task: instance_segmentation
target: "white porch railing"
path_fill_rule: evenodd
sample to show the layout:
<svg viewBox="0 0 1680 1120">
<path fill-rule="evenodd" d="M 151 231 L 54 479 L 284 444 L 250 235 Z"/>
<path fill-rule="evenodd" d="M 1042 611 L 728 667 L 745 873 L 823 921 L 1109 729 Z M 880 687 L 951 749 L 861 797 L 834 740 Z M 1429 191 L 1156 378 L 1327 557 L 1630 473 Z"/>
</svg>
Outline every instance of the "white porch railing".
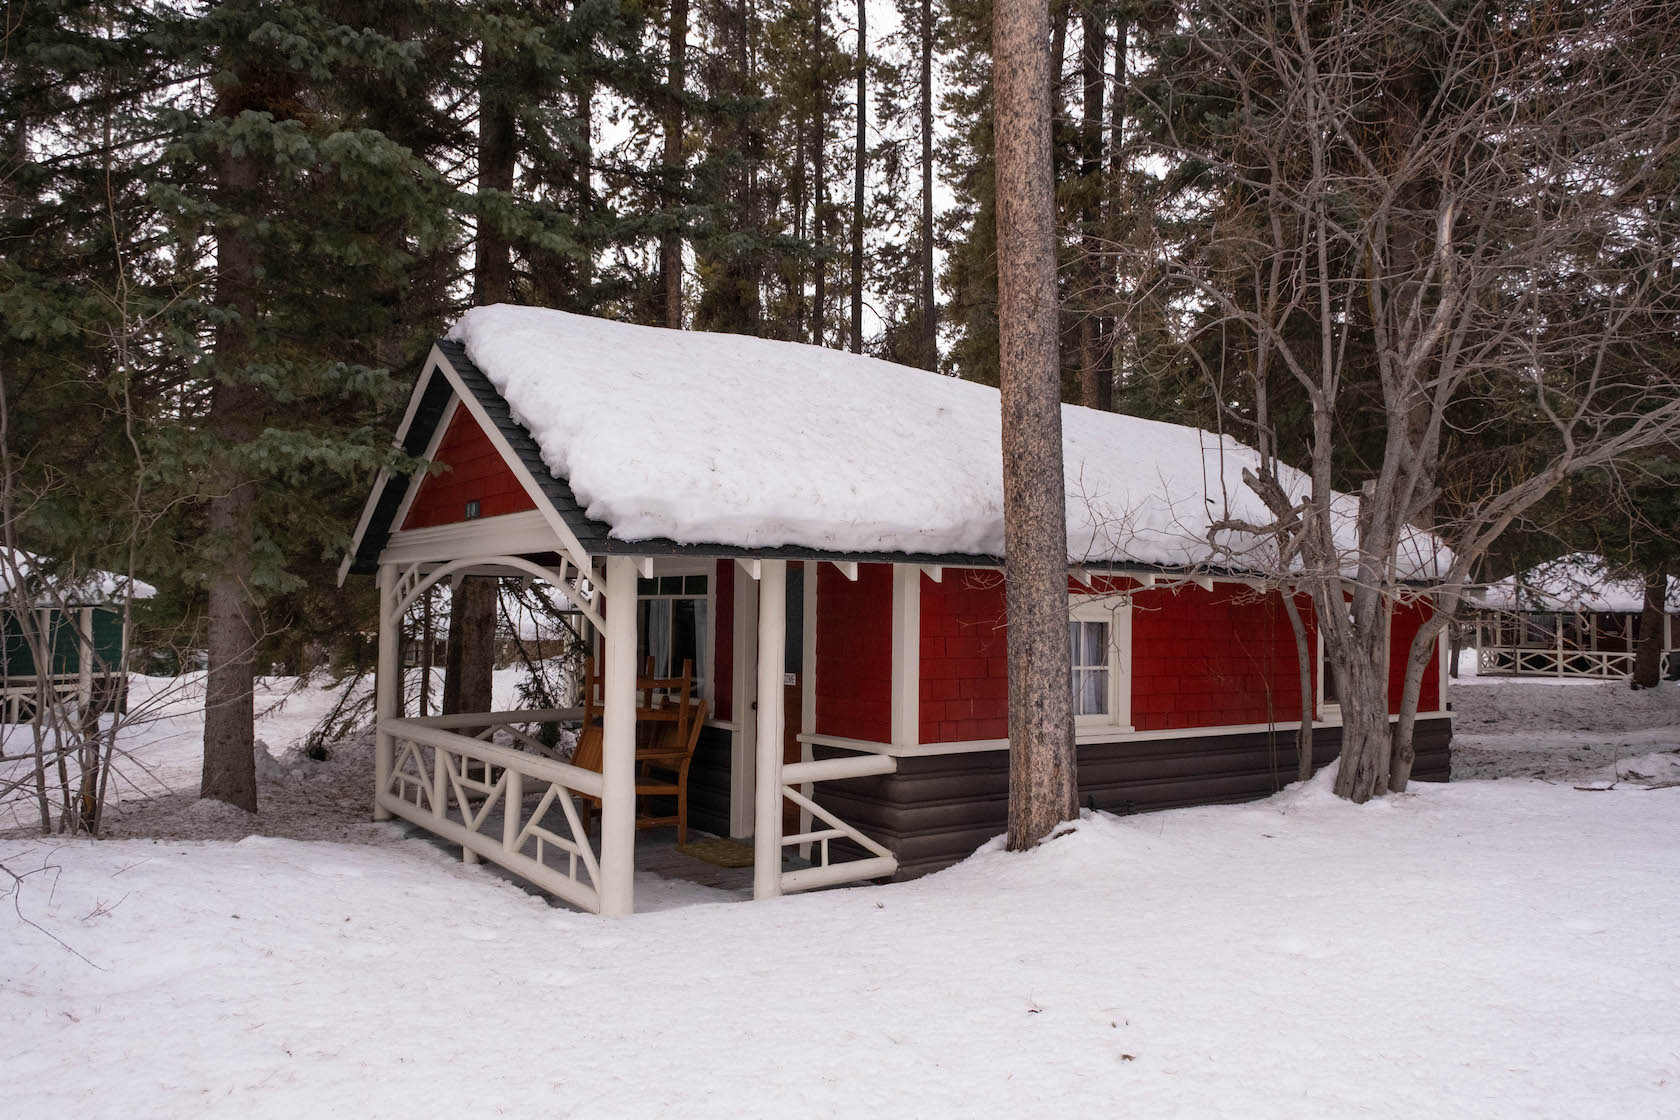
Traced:
<svg viewBox="0 0 1680 1120">
<path fill-rule="evenodd" d="M 781 847 L 813 845 L 817 857 L 809 867 L 780 871 L 780 882 L 783 893 L 883 877 L 897 872 L 898 863 L 891 851 L 806 795 L 798 787 L 823 781 L 871 776 L 896 772 L 897 759 L 883 754 L 864 754 L 787 764 L 781 767 L 781 794 L 826 827 L 781 837 Z M 831 861 L 830 842 L 837 839 L 848 839 L 870 854 L 865 857 L 837 862 Z"/>
<path fill-rule="evenodd" d="M 1544 676 L 1586 679 L 1624 679 L 1632 675 L 1635 655 L 1627 651 L 1598 651 L 1531 647 L 1483 646 L 1478 653 L 1478 675 Z M 1680 651 L 1663 652 L 1660 672 L 1665 679 L 1670 675 Z"/>
<path fill-rule="evenodd" d="M 384 719 L 379 728 L 396 739 L 395 759 L 388 779 L 377 792 L 378 806 L 461 847 L 467 863 L 485 857 L 586 911 L 600 913 L 600 868 L 572 795 L 603 796 L 603 775 L 561 761 L 484 741 L 499 727 L 547 751 L 538 740 L 508 725 L 567 718 L 568 711 L 537 711 Z M 484 830 L 498 807 L 500 811 L 500 836 Z M 468 737 L 450 727 L 484 727 L 480 738 Z M 526 800 L 542 791 L 535 807 L 527 811 Z"/>
</svg>

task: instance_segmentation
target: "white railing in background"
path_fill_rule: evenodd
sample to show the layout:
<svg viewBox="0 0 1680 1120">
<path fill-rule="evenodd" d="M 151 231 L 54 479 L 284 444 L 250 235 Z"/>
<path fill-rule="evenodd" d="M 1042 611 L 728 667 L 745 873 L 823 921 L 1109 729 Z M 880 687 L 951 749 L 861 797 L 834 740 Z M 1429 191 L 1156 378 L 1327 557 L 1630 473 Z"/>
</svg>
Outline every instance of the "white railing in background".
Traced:
<svg viewBox="0 0 1680 1120">
<path fill-rule="evenodd" d="M 37 677 L 10 677 L 0 683 L 0 723 L 15 724 L 29 723 L 39 697 Z M 78 704 L 83 701 L 84 691 L 88 689 L 90 702 L 99 702 L 101 696 L 117 687 L 117 676 L 107 673 L 96 673 L 85 679 L 78 673 L 60 673 L 49 677 L 50 689 L 57 703 Z"/>
<path fill-rule="evenodd" d="M 781 768 L 781 795 L 804 810 L 810 817 L 828 827 L 781 837 L 781 847 L 815 845 L 817 857 L 809 867 L 781 871 L 780 881 L 783 893 L 887 876 L 897 872 L 898 862 L 890 850 L 843 820 L 796 787 L 824 781 L 871 776 L 896 772 L 897 759 L 883 754 L 862 754 L 850 756 L 786 764 Z M 871 854 L 860 858 L 831 863 L 830 842 L 837 839 L 848 839 Z"/>
<path fill-rule="evenodd" d="M 381 728 L 396 739 L 395 763 L 386 785 L 376 793 L 380 807 L 463 848 L 463 859 L 487 858 L 586 911 L 599 912 L 600 868 L 572 796 L 577 793 L 599 798 L 604 790 L 602 775 L 555 759 L 485 741 L 498 729 L 507 729 L 515 738 L 547 753 L 550 748 L 510 725 L 578 717 L 569 710 L 555 710 L 386 719 Z M 500 836 L 483 831 L 499 807 Z M 475 738 L 450 729 L 459 727 L 483 728 Z M 541 792 L 535 807 L 527 810 L 526 800 Z"/>
<path fill-rule="evenodd" d="M 1632 675 L 1635 655 L 1626 651 L 1599 651 L 1530 647 L 1484 646 L 1478 651 L 1478 675 L 1547 676 L 1565 678 L 1603 679 L 1624 679 Z M 1661 674 L 1665 680 L 1670 676 L 1680 651 L 1666 651 L 1662 655 Z"/>
</svg>

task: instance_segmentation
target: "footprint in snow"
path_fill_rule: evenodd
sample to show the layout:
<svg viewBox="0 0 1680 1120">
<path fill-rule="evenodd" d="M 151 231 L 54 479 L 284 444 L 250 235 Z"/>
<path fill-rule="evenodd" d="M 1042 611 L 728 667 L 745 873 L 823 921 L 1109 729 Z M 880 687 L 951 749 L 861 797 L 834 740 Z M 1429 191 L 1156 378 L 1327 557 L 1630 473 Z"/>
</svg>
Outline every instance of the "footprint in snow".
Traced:
<svg viewBox="0 0 1680 1120">
<path fill-rule="evenodd" d="M 1562 925 L 1566 931 L 1583 934 L 1600 934 L 1610 930 L 1613 923 L 1602 919 L 1580 917 L 1565 920 Z"/>
</svg>

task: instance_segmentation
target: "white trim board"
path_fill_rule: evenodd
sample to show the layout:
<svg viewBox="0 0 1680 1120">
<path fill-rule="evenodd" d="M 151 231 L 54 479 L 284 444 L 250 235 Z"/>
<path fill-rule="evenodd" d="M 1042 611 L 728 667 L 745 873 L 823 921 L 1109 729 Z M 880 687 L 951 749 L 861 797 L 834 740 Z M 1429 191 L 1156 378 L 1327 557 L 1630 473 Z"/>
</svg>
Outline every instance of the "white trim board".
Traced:
<svg viewBox="0 0 1680 1120">
<path fill-rule="evenodd" d="M 1272 724 L 1263 723 L 1206 727 L 1120 732 L 1112 728 L 1076 729 L 1076 745 L 1080 746 L 1190 738 L 1206 738 L 1270 732 L 1291 732 L 1299 729 L 1299 721 L 1282 721 Z M 915 745 L 910 747 L 824 735 L 799 735 L 798 740 L 816 745 L 903 757 L 913 757 L 1006 750 L 1010 747 L 1007 739 L 974 740 Z M 1418 712 L 1417 723 L 1454 719 L 1453 713 L 1449 712 Z M 1313 722 L 1314 729 L 1340 727 L 1341 720 L 1323 720 Z M 1398 715 L 1389 715 L 1389 723 L 1397 722 Z"/>
</svg>

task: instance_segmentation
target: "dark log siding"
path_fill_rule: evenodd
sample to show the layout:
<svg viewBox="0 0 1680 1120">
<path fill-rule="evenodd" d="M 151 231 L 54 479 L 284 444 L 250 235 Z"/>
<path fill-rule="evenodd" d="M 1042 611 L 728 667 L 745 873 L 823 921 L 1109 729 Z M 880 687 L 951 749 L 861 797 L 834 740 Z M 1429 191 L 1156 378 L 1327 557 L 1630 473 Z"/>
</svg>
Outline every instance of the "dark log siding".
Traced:
<svg viewBox="0 0 1680 1120">
<path fill-rule="evenodd" d="M 818 785 L 818 802 L 893 850 L 901 863 L 897 878 L 914 878 L 957 862 L 1005 829 L 1008 769 L 1004 750 L 901 759 L 897 774 Z M 1280 730 L 1087 745 L 1079 747 L 1079 785 L 1081 806 L 1122 813 L 1251 800 L 1269 796 L 1291 781 L 1296 767 L 1292 732 Z M 1417 725 L 1417 757 L 1413 777 L 1427 782 L 1449 779 L 1451 720 L 1422 716 Z M 1340 727 L 1318 729 L 1314 744 L 1315 766 L 1324 766 L 1340 753 Z M 818 748 L 817 758 L 846 753 Z"/>
<path fill-rule="evenodd" d="M 688 791 L 688 808 L 691 827 L 720 836 L 728 836 L 730 823 L 731 747 L 732 733 L 723 728 L 707 727 L 702 730 L 690 768 Z"/>
</svg>

